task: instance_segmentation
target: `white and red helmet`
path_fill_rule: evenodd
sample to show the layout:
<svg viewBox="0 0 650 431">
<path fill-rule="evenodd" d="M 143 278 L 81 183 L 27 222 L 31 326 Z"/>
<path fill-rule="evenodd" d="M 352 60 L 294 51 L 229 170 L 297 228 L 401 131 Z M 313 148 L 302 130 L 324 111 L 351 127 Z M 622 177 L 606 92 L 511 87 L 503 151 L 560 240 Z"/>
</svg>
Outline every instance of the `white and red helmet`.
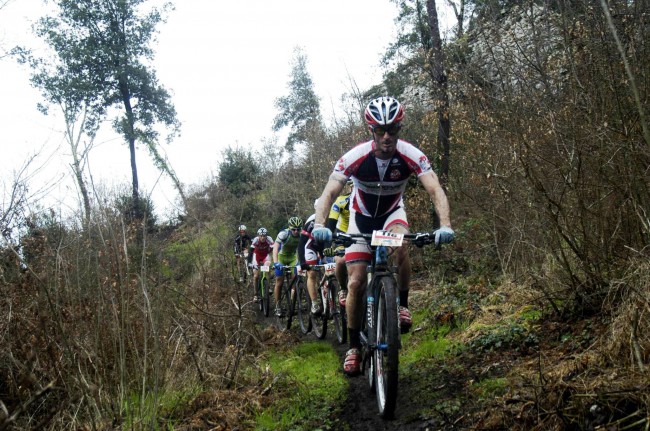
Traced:
<svg viewBox="0 0 650 431">
<path fill-rule="evenodd" d="M 404 110 L 399 101 L 391 97 L 378 97 L 369 103 L 365 110 L 365 120 L 370 127 L 377 126 L 386 126 L 400 123 L 404 116 Z"/>
</svg>

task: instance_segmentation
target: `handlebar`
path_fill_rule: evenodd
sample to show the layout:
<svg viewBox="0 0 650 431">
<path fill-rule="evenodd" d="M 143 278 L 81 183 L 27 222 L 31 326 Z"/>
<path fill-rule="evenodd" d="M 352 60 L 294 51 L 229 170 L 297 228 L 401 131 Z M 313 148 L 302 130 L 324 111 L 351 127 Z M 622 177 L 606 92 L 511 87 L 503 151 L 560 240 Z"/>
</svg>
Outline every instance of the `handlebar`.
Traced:
<svg viewBox="0 0 650 431">
<path fill-rule="evenodd" d="M 372 233 L 346 233 L 338 232 L 333 234 L 333 243 L 341 244 L 345 246 L 346 248 L 357 242 L 358 239 L 370 240 L 373 236 Z M 431 232 L 420 232 L 416 233 L 412 233 L 402 234 L 404 240 L 418 247 L 422 247 L 426 245 L 435 243 L 435 235 Z"/>
</svg>

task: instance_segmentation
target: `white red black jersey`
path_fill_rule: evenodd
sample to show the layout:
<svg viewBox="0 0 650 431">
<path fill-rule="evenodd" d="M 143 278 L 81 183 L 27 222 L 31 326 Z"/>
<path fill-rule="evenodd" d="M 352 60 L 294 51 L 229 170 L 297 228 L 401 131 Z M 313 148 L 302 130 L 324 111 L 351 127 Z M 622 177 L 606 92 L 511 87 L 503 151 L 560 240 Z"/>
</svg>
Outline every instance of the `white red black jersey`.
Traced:
<svg viewBox="0 0 650 431">
<path fill-rule="evenodd" d="M 408 142 L 398 139 L 396 146 L 396 154 L 389 160 L 384 161 L 376 158 L 374 152 L 376 145 L 373 140 L 358 145 L 350 150 L 339 159 L 334 168 L 333 175 L 348 178 L 352 177 L 354 184 L 352 195 L 352 207 L 356 213 L 360 213 L 368 217 L 378 217 L 388 214 L 400 205 L 410 175 L 415 173 L 418 177 L 432 170 L 429 160 L 423 152 Z"/>
</svg>

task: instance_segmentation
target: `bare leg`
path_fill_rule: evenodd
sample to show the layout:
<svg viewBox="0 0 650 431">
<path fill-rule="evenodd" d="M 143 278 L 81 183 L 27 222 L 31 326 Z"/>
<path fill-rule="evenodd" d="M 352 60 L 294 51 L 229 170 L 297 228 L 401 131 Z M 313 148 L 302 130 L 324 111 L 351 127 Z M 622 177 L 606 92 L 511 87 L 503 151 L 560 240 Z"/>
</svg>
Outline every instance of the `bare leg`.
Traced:
<svg viewBox="0 0 650 431">
<path fill-rule="evenodd" d="M 340 256 L 335 256 L 336 267 L 335 274 L 340 287 L 347 290 L 347 271 L 344 257 Z"/>
<path fill-rule="evenodd" d="M 348 328 L 353 329 L 360 329 L 364 312 L 363 296 L 367 281 L 367 263 L 363 262 L 348 265 L 348 294 L 346 302 L 346 309 Z"/>
<path fill-rule="evenodd" d="M 310 297 L 312 301 L 316 301 L 318 294 L 317 290 L 318 286 L 318 271 L 314 270 L 309 270 L 307 274 L 307 287 Z"/>
<path fill-rule="evenodd" d="M 274 291 L 274 295 L 275 303 L 278 304 L 280 293 L 281 287 L 284 280 L 284 276 L 277 276 L 276 279 Z"/>
</svg>

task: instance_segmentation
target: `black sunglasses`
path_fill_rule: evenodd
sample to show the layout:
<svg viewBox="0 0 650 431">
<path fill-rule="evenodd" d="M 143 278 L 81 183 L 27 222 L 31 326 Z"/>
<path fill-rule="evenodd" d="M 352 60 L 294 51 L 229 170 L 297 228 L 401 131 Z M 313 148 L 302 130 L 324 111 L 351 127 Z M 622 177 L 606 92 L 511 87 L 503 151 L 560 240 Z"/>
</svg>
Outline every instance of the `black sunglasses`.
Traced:
<svg viewBox="0 0 650 431">
<path fill-rule="evenodd" d="M 393 124 L 389 126 L 374 126 L 372 129 L 373 133 L 375 133 L 379 136 L 384 136 L 385 132 L 392 136 L 396 135 L 399 131 L 401 127 L 399 124 Z"/>
</svg>

